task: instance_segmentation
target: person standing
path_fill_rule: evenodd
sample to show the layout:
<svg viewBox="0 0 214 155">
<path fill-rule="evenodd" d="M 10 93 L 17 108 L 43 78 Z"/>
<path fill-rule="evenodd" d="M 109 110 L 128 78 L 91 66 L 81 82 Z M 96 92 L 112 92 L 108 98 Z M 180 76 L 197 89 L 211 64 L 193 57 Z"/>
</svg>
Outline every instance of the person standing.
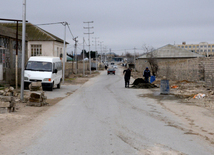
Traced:
<svg viewBox="0 0 214 155">
<path fill-rule="evenodd" d="M 150 71 L 147 66 L 146 69 L 144 71 L 143 77 L 145 78 L 145 82 L 148 83 L 149 83 Z"/>
<path fill-rule="evenodd" d="M 125 88 L 128 88 L 129 87 L 129 83 L 131 75 L 131 69 L 129 68 L 123 71 L 125 83 Z"/>
</svg>

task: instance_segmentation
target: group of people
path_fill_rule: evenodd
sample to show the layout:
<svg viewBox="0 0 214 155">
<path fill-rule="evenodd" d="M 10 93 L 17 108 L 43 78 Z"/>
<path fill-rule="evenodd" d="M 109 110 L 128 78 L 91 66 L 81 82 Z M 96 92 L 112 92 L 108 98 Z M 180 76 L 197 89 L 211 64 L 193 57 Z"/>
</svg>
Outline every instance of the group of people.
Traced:
<svg viewBox="0 0 214 155">
<path fill-rule="evenodd" d="M 123 71 L 125 83 L 125 88 L 128 88 L 129 86 L 131 74 L 131 70 L 132 71 L 130 67 L 129 68 Z M 151 75 L 150 76 L 150 71 L 147 66 L 145 70 L 144 69 L 143 77 L 145 78 L 145 82 L 149 83 L 147 82 L 149 82 L 149 78 Z"/>
</svg>

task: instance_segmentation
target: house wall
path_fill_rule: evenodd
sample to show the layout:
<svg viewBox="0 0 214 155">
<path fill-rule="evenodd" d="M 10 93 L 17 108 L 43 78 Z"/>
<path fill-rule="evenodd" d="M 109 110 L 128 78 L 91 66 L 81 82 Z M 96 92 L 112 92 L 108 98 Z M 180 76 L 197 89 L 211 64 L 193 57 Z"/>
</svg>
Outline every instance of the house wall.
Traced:
<svg viewBox="0 0 214 155">
<path fill-rule="evenodd" d="M 2 74 L 0 82 L 1 84 L 5 84 L 6 83 L 11 85 L 15 85 L 16 73 L 15 75 L 16 68 L 15 70 L 16 54 L 16 31 L 12 29 L 9 29 L 3 26 L 0 26 L 0 42 L 1 52 L 0 50 L 1 58 L 1 66 L 2 66 L 1 70 L 1 74 Z M 21 82 L 21 71 L 22 53 L 22 49 L 21 45 L 22 45 L 21 37 L 21 33 L 18 33 L 18 83 L 20 86 Z M 27 54 L 25 54 L 25 61 L 26 63 L 27 55 Z M 27 36 L 26 39 L 27 41 Z M 27 50 L 27 45 L 26 48 Z"/>
<path fill-rule="evenodd" d="M 64 50 L 64 44 L 59 42 L 53 41 L 29 41 L 28 44 L 28 55 L 30 58 L 31 54 L 31 45 L 42 45 L 42 56 L 50 56 L 59 57 L 60 55 L 60 49 L 61 49 L 63 54 Z M 59 50 L 57 53 L 57 46 Z M 67 49 L 67 44 L 66 47 Z"/>
<path fill-rule="evenodd" d="M 205 71 L 206 73 L 205 67 L 205 63 L 207 60 L 207 58 L 190 58 L 188 59 L 158 59 L 157 61 L 159 69 L 157 74 L 157 78 L 158 77 L 162 78 L 164 76 L 172 80 L 180 80 L 199 81 L 205 81 Z M 149 68 L 151 71 L 151 68 L 147 60 L 145 59 L 138 59 L 136 62 L 136 70 L 142 73 L 142 74 L 146 67 L 150 67 Z"/>
</svg>

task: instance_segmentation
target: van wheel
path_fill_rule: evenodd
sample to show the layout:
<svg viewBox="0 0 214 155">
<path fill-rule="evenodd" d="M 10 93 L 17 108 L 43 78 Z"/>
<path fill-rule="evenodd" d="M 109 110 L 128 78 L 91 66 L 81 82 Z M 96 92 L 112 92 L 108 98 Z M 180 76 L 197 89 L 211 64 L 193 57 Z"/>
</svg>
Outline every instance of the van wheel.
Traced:
<svg viewBox="0 0 214 155">
<path fill-rule="evenodd" d="M 57 88 L 60 89 L 61 85 L 61 83 L 60 81 L 58 85 L 57 83 Z"/>
</svg>

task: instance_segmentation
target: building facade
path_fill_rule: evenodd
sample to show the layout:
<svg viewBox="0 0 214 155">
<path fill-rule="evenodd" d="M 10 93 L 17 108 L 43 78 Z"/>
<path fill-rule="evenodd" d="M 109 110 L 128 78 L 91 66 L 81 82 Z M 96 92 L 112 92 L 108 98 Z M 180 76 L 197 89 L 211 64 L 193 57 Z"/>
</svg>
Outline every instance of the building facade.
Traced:
<svg viewBox="0 0 214 155">
<path fill-rule="evenodd" d="M 21 71 L 22 53 L 22 39 L 21 41 L 22 36 L 20 32 L 18 35 L 17 41 L 16 38 L 16 30 L 11 29 L 3 26 L 0 26 L 0 84 L 6 84 L 15 85 L 16 65 L 16 55 L 18 56 L 18 60 L 17 64 L 18 68 L 18 84 L 20 84 L 21 78 Z M 18 50 L 16 54 L 16 51 L 16 41 L 18 42 Z M 25 62 L 27 59 L 27 52 L 25 55 Z M 27 40 L 26 43 L 27 45 Z"/>
<path fill-rule="evenodd" d="M 210 56 L 214 56 L 214 44 L 210 44 L 206 42 L 201 42 L 198 44 L 186 44 L 186 42 L 183 42 L 183 43 L 179 45 L 180 44 L 174 45 L 176 46 L 183 49 L 189 50 L 189 51 L 204 55 L 208 57 Z"/>
<path fill-rule="evenodd" d="M 63 55 L 64 49 L 64 40 L 63 40 L 56 36 L 48 32 L 37 26 L 30 23 L 26 23 L 26 31 L 28 38 L 28 43 L 27 47 L 28 53 L 28 58 L 31 56 L 50 56 L 59 57 Z M 14 29 L 16 28 L 14 23 L 0 23 L 0 25 L 2 25 L 9 28 Z M 18 31 L 21 32 L 22 30 L 22 25 L 20 22 Z M 65 52 L 68 44 L 66 41 Z"/>
</svg>

